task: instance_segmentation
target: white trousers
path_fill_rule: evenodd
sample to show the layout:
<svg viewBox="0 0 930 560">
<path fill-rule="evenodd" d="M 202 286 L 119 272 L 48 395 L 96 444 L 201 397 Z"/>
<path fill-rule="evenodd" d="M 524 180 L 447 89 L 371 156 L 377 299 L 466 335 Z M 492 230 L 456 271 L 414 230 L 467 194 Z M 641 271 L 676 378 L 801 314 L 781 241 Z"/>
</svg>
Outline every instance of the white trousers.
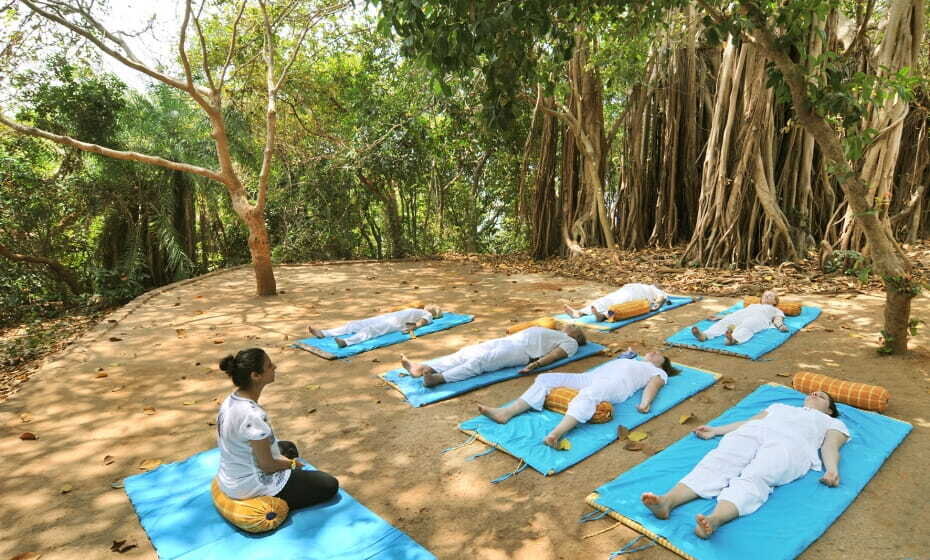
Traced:
<svg viewBox="0 0 930 560">
<path fill-rule="evenodd" d="M 712 338 L 723 335 L 730 326 L 734 326 L 733 337 L 737 342 L 741 344 L 751 339 L 754 334 L 768 328 L 772 327 L 772 323 L 767 316 L 763 316 L 756 312 L 750 309 L 743 309 L 726 315 L 721 319 L 715 322 L 711 327 L 704 331 L 705 336 Z"/>
<path fill-rule="evenodd" d="M 628 302 L 634 300 L 627 294 L 622 292 L 618 293 L 616 292 L 607 295 L 595 300 L 590 303 L 585 305 L 581 310 L 585 313 L 590 313 L 590 309 L 593 307 L 601 313 L 606 313 L 611 306 Z"/>
<path fill-rule="evenodd" d="M 739 515 L 747 515 L 757 510 L 768 498 L 774 487 L 786 484 L 800 478 L 810 470 L 810 460 L 799 446 L 770 430 L 763 427 L 749 427 L 745 426 L 724 436 L 717 447 L 708 453 L 681 482 L 701 497 L 729 501 L 735 505 Z"/>
<path fill-rule="evenodd" d="M 569 404 L 566 415 L 571 416 L 581 423 L 585 423 L 595 414 L 598 403 L 605 401 L 617 404 L 624 401 L 635 392 L 630 390 L 629 384 L 618 383 L 619 376 L 608 368 L 602 368 L 600 376 L 598 370 L 588 373 L 578 374 L 556 373 L 547 373 L 539 374 L 531 387 L 526 390 L 520 398 L 536 410 L 542 410 L 546 397 L 551 390 L 558 387 L 567 387 L 580 391 Z"/>
<path fill-rule="evenodd" d="M 366 319 L 350 321 L 339 327 L 331 329 L 326 329 L 321 331 L 326 337 L 340 337 L 346 334 L 353 334 L 343 339 L 348 345 L 353 345 L 392 332 L 398 331 L 404 328 L 398 326 L 397 321 L 390 317 L 375 317 Z"/>
<path fill-rule="evenodd" d="M 452 382 L 459 381 L 485 373 L 505 368 L 526 365 L 531 359 L 522 346 L 505 339 L 496 339 L 463 348 L 456 353 L 424 362 L 428 366 L 441 375 L 446 382 Z"/>
</svg>

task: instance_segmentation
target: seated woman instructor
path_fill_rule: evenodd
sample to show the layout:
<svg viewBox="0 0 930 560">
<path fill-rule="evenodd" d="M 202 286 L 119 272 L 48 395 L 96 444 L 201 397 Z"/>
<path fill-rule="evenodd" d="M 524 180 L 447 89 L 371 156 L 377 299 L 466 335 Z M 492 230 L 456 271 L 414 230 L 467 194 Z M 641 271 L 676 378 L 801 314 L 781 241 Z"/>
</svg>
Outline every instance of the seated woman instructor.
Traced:
<svg viewBox="0 0 930 560">
<path fill-rule="evenodd" d="M 324 502 L 335 496 L 339 487 L 338 480 L 325 472 L 301 470 L 298 459 L 287 459 L 279 452 L 278 443 L 265 411 L 258 403 L 264 387 L 275 381 L 275 366 L 265 351 L 259 348 L 251 348 L 223 358 L 219 367 L 228 374 L 237 388 L 222 402 L 217 419 L 218 445 L 220 452 L 220 463 L 217 478 L 220 489 L 230 498 L 242 500 L 260 496 L 274 496 L 285 500 L 291 510 L 302 508 Z"/>
</svg>

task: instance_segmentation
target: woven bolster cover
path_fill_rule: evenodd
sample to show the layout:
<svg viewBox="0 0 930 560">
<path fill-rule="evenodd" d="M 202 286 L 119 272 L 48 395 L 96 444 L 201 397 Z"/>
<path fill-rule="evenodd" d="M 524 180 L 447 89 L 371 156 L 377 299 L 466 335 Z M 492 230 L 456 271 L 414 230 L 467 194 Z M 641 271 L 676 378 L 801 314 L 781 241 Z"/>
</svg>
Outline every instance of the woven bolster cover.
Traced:
<svg viewBox="0 0 930 560">
<path fill-rule="evenodd" d="M 607 321 L 614 322 L 626 319 L 650 312 L 650 304 L 648 300 L 640 299 L 610 306 L 608 310 L 614 313 Z"/>
<path fill-rule="evenodd" d="M 807 372 L 798 372 L 793 377 L 792 384 L 794 389 L 804 393 L 809 393 L 815 391 L 823 391 L 830 395 L 835 401 L 851 405 L 861 409 L 883 412 L 886 408 L 890 397 L 889 391 L 883 387 L 879 386 L 841 380 L 817 373 Z"/>
<path fill-rule="evenodd" d="M 780 300 L 776 307 L 782 311 L 786 316 L 797 316 L 801 314 L 801 304 L 797 302 Z M 753 304 L 757 304 L 761 302 L 761 298 L 754 296 L 746 296 L 743 300 L 743 306 L 745 307 Z"/>
<path fill-rule="evenodd" d="M 261 496 L 244 500 L 235 500 L 226 495 L 219 487 L 215 478 L 211 486 L 211 492 L 214 504 L 217 510 L 227 521 L 246 532 L 253 533 L 260 533 L 274 530 L 286 520 L 290 509 L 283 499 L 271 496 Z"/>
<path fill-rule="evenodd" d="M 543 317 L 534 320 L 516 324 L 511 326 L 506 329 L 506 334 L 513 334 L 534 326 L 538 326 L 551 329 L 557 329 L 558 323 L 553 317 Z"/>
<path fill-rule="evenodd" d="M 567 387 L 558 387 L 551 390 L 548 394 L 545 401 L 544 406 L 547 409 L 564 415 L 566 412 L 571 401 L 578 393 L 578 391 Z M 605 423 L 612 419 L 613 409 L 612 404 L 603 400 L 597 405 L 595 413 L 587 422 L 592 424 Z"/>
</svg>

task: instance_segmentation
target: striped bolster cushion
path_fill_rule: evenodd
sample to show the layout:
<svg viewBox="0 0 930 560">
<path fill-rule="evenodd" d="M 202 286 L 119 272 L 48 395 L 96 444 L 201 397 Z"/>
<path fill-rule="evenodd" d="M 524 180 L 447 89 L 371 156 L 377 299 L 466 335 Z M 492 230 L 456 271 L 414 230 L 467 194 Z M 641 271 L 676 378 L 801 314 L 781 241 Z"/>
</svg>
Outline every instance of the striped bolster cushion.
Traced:
<svg viewBox="0 0 930 560">
<path fill-rule="evenodd" d="M 506 329 L 506 334 L 513 334 L 534 326 L 538 326 L 551 329 L 555 329 L 558 327 L 558 323 L 553 317 L 543 317 L 535 320 L 514 324 Z"/>
<path fill-rule="evenodd" d="M 801 303 L 792 301 L 780 300 L 776 307 L 782 311 L 786 316 L 796 316 L 800 315 L 802 306 Z M 757 304 L 761 302 L 760 297 L 750 296 L 746 296 L 743 300 L 743 306 L 745 307 L 753 304 Z"/>
<path fill-rule="evenodd" d="M 558 387 L 551 390 L 547 396 L 544 405 L 545 408 L 564 415 L 566 412 L 571 401 L 578 393 L 578 391 L 567 387 Z M 597 406 L 594 414 L 588 423 L 604 423 L 612 420 L 613 409 L 612 404 L 603 400 Z"/>
<path fill-rule="evenodd" d="M 823 391 L 830 395 L 835 401 L 851 405 L 861 409 L 883 412 L 886 408 L 890 397 L 889 391 L 883 387 L 869 384 L 852 382 L 833 378 L 825 375 L 809 372 L 798 372 L 793 377 L 792 384 L 795 389 L 804 393 L 809 393 L 815 391 Z"/>
<path fill-rule="evenodd" d="M 286 520 L 290 509 L 283 499 L 271 496 L 261 496 L 244 500 L 235 500 L 226 495 L 219 487 L 215 478 L 211 486 L 211 492 L 214 504 L 219 513 L 229 522 L 244 531 L 251 533 L 260 533 L 274 530 Z"/>
<path fill-rule="evenodd" d="M 608 320 L 610 323 L 644 314 L 650 312 L 650 304 L 648 300 L 640 299 L 614 305 L 609 307 L 608 310 L 613 313 Z"/>
</svg>

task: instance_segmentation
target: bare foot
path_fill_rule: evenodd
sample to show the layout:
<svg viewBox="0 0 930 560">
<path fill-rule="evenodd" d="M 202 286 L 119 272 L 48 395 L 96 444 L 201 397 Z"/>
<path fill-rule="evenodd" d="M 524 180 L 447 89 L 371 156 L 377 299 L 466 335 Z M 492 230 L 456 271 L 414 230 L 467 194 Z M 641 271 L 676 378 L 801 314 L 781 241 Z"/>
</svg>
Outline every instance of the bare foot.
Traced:
<svg viewBox="0 0 930 560">
<path fill-rule="evenodd" d="M 567 304 L 565 304 L 564 307 L 565 310 L 568 315 L 573 318 L 577 318 L 581 316 L 581 313 Z"/>
<path fill-rule="evenodd" d="M 702 342 L 706 341 L 707 339 L 706 337 L 700 330 L 697 326 L 692 326 L 691 331 L 692 335 L 698 340 Z"/>
<path fill-rule="evenodd" d="M 717 528 L 715 523 L 712 522 L 710 517 L 708 517 L 702 514 L 697 514 L 695 520 L 696 518 L 695 534 L 699 537 L 705 539 L 709 538 Z"/>
<path fill-rule="evenodd" d="M 479 404 L 478 409 L 481 414 L 500 424 L 506 424 L 510 418 L 505 414 L 501 408 L 494 408 Z"/>
<path fill-rule="evenodd" d="M 599 311 L 595 308 L 593 307 L 592 306 L 591 311 L 595 318 L 598 322 L 602 322 L 606 320 L 607 316 Z"/>
<path fill-rule="evenodd" d="M 319 329 L 315 329 L 312 325 L 308 325 L 308 332 L 313 336 L 317 338 L 325 338 L 325 336 Z"/>
<path fill-rule="evenodd" d="M 401 364 L 404 369 L 409 372 L 412 377 L 420 377 L 427 373 L 431 372 L 432 370 L 426 366 L 419 364 L 415 364 L 410 361 L 405 355 L 401 355 Z"/>
<path fill-rule="evenodd" d="M 433 372 L 422 375 L 423 381 L 424 386 L 428 388 L 433 387 L 440 384 L 445 383 L 445 379 L 438 373 Z M 413 372 L 410 373 L 413 375 Z"/>
<path fill-rule="evenodd" d="M 738 341 L 733 337 L 732 332 L 731 330 L 727 330 L 724 334 L 726 341 L 725 339 L 725 344 L 729 346 L 730 345 L 734 345 L 738 344 Z"/>
<path fill-rule="evenodd" d="M 543 441 L 544 444 L 554 449 L 558 450 L 558 438 L 550 434 L 545 437 Z"/>
<path fill-rule="evenodd" d="M 646 492 L 641 495 L 641 501 L 653 514 L 657 519 L 668 519 L 669 513 L 669 508 L 666 501 L 662 497 L 650 492 Z"/>
<path fill-rule="evenodd" d="M 335 338 L 334 340 L 339 347 L 342 348 L 346 347 L 347 345 L 346 341 L 340 338 Z"/>
</svg>

